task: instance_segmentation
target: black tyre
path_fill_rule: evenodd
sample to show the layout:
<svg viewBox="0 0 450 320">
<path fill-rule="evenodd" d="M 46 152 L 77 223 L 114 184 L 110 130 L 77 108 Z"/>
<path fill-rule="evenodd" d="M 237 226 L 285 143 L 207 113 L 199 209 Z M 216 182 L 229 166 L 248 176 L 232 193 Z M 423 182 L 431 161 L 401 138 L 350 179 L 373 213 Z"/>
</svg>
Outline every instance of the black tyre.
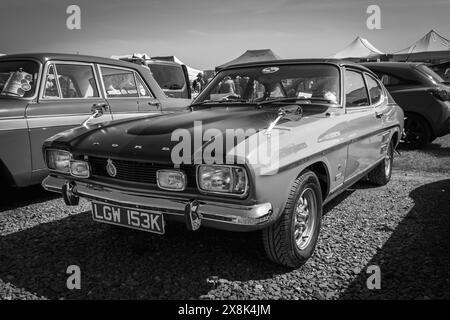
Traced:
<svg viewBox="0 0 450 320">
<path fill-rule="evenodd" d="M 322 196 L 319 181 L 315 173 L 309 171 L 305 171 L 296 179 L 291 187 L 288 199 L 285 207 L 279 219 L 271 226 L 263 230 L 263 241 L 266 253 L 273 262 L 292 268 L 297 268 L 304 264 L 313 253 L 319 236 L 322 214 Z"/>
<path fill-rule="evenodd" d="M 421 148 L 431 142 L 432 136 L 431 130 L 426 120 L 420 116 L 413 114 L 407 114 L 405 119 L 404 130 L 405 134 L 404 139 L 404 146 L 408 148 L 413 149 Z"/>
<path fill-rule="evenodd" d="M 393 162 L 394 148 L 394 144 L 392 140 L 391 140 L 388 146 L 384 160 L 377 165 L 368 175 L 368 180 L 369 178 L 370 183 L 380 186 L 386 185 L 390 180 L 392 174 Z"/>
</svg>

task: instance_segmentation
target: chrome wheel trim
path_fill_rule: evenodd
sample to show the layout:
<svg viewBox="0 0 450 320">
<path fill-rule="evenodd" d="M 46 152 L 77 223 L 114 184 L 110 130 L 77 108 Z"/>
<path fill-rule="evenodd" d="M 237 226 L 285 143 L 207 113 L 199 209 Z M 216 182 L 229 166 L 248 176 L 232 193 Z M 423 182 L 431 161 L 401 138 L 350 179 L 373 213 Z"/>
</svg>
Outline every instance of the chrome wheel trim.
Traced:
<svg viewBox="0 0 450 320">
<path fill-rule="evenodd" d="M 298 249 L 303 250 L 308 246 L 311 241 L 316 220 L 317 212 L 317 199 L 314 191 L 310 188 L 306 188 L 301 194 L 295 206 L 294 211 L 294 238 L 296 245 Z"/>
</svg>

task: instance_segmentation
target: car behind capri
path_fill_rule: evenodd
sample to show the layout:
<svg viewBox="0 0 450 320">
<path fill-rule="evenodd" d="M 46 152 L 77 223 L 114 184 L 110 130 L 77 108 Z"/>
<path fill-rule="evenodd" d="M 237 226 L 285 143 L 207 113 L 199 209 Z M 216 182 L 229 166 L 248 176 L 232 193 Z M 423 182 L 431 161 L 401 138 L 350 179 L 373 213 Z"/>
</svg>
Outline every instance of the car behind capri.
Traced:
<svg viewBox="0 0 450 320">
<path fill-rule="evenodd" d="M 27 53 L 0 56 L 0 188 L 6 186 L 22 187 L 40 183 L 48 174 L 42 154 L 42 144 L 48 138 L 59 132 L 79 126 L 87 121 L 93 123 L 106 122 L 117 119 L 132 118 L 177 111 L 184 108 L 191 103 L 190 99 L 175 99 L 167 97 L 147 68 L 132 63 L 106 58 L 73 54 Z"/>
<path fill-rule="evenodd" d="M 92 217 L 94 221 L 163 234 L 173 220 L 184 223 L 190 231 L 206 227 L 242 232 L 260 230 L 267 257 L 278 264 L 295 268 L 300 266 L 312 255 L 318 239 L 324 205 L 366 175 L 373 184 L 384 185 L 391 179 L 394 150 L 399 142 L 403 128 L 403 113 L 373 72 L 360 65 L 338 60 L 280 60 L 234 65 L 220 71 L 185 112 L 138 119 L 125 119 L 104 124 L 91 124 L 55 135 L 44 143 L 43 151 L 50 174 L 43 182 L 44 189 L 61 193 L 67 205 L 77 205 L 80 197 L 92 201 Z"/>
<path fill-rule="evenodd" d="M 396 101 L 403 110 L 405 115 L 405 126 L 403 143 L 406 147 L 413 148 L 419 148 L 423 147 L 437 138 L 450 133 L 450 86 L 436 73 L 423 63 L 391 62 L 371 62 L 362 64 L 375 72 Z"/>
</svg>

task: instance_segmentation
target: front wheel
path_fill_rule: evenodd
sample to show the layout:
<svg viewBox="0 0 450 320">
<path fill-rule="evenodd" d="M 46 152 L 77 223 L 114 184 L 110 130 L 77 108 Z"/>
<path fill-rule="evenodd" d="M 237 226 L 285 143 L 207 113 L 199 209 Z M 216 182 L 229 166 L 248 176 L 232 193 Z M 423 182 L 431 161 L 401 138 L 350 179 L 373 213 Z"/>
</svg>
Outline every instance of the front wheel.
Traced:
<svg viewBox="0 0 450 320">
<path fill-rule="evenodd" d="M 315 248 L 318 238 L 320 229 L 322 214 L 322 196 L 319 181 L 315 173 L 310 171 L 306 171 L 297 178 L 292 185 L 286 205 L 280 217 L 274 224 L 263 230 L 263 240 L 266 253 L 273 262 L 292 268 L 297 268 L 304 264 L 312 254 Z"/>
</svg>

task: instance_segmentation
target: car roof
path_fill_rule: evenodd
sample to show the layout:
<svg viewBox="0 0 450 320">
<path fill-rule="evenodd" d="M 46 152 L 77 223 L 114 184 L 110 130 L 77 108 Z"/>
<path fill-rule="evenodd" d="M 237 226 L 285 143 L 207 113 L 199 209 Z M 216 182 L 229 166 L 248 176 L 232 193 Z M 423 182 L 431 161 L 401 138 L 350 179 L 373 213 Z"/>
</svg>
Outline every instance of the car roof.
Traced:
<svg viewBox="0 0 450 320">
<path fill-rule="evenodd" d="M 270 60 L 254 62 L 250 62 L 234 64 L 226 67 L 220 70 L 220 71 L 243 67 L 279 65 L 299 64 L 320 63 L 332 64 L 338 66 L 343 66 L 352 67 L 363 71 L 367 71 L 371 72 L 369 69 L 362 65 L 357 63 L 341 59 L 316 58 L 312 59 L 288 59 Z"/>
<path fill-rule="evenodd" d="M 149 59 L 144 61 L 149 64 L 172 65 L 180 66 L 180 64 L 174 61 L 161 60 L 155 59 Z"/>
<path fill-rule="evenodd" d="M 416 62 L 363 62 L 360 64 L 369 68 L 373 67 L 392 68 L 404 68 L 406 69 L 411 67 L 412 66 L 417 66 L 422 64 L 424 63 Z"/>
<path fill-rule="evenodd" d="M 23 59 L 32 59 L 40 61 L 41 63 L 45 63 L 50 60 L 69 61 L 75 61 L 89 63 L 93 63 L 106 64 L 126 67 L 130 68 L 141 67 L 134 63 L 124 61 L 120 60 L 103 57 L 94 56 L 86 55 L 73 54 L 59 53 L 22 53 L 20 54 L 8 54 L 0 56 L 0 60 Z"/>
</svg>

